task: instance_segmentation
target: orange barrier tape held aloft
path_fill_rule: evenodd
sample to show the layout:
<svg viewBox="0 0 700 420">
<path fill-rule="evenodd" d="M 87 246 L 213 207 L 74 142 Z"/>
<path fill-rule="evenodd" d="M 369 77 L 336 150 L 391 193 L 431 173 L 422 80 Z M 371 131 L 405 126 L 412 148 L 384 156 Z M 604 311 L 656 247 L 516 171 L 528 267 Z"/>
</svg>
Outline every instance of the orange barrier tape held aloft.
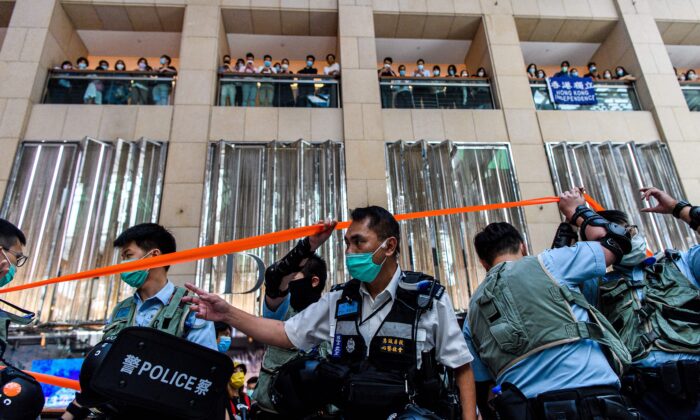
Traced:
<svg viewBox="0 0 700 420">
<path fill-rule="evenodd" d="M 81 390 L 80 386 L 79 381 L 71 379 L 50 375 L 34 372 L 23 370 L 23 372 L 35 378 L 39 382 L 46 384 L 53 385 L 64 388 L 72 389 L 77 391 Z M 5 369 L 5 366 L 0 366 L 0 370 Z"/>
<path fill-rule="evenodd" d="M 275 232 L 181 251 L 90 270 L 26 284 L 0 289 L 0 294 L 23 290 L 76 280 L 89 279 L 117 274 L 124 272 L 155 268 L 221 256 L 289 241 L 318 233 L 323 229 L 320 225 L 313 225 Z M 396 220 L 407 220 L 472 212 L 557 203 L 558 197 L 551 196 L 527 200 L 435 210 L 396 215 Z M 587 202 L 597 211 L 602 210 L 601 206 L 589 196 L 585 195 Z M 351 222 L 345 221 L 337 224 L 336 230 L 347 228 Z"/>
</svg>

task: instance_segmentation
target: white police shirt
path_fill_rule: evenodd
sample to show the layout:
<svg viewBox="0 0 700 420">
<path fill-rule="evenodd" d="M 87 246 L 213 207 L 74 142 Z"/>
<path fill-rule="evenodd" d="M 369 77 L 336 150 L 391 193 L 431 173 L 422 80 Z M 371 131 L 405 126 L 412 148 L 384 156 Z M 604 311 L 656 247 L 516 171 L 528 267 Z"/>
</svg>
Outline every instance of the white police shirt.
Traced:
<svg viewBox="0 0 700 420">
<path fill-rule="evenodd" d="M 462 335 L 450 300 L 446 293 L 440 298 L 433 301 L 432 308 L 421 316 L 417 333 L 417 360 L 419 368 L 421 362 L 420 353 L 435 348 L 437 361 L 450 368 L 456 368 L 471 362 L 473 358 Z M 332 342 L 335 334 L 336 318 L 335 320 L 336 302 L 342 297 L 342 291 L 335 291 L 326 294 L 318 301 L 285 322 L 285 332 L 294 347 L 306 351 L 325 341 Z M 392 304 L 383 305 L 386 301 L 395 299 L 398 285 L 402 277 L 402 270 L 398 267 L 388 286 L 373 299 L 363 283 L 360 289 L 362 300 L 362 314 L 371 314 L 379 308 L 382 308 L 367 321 L 358 327 L 369 352 L 369 344 L 391 309 Z"/>
</svg>

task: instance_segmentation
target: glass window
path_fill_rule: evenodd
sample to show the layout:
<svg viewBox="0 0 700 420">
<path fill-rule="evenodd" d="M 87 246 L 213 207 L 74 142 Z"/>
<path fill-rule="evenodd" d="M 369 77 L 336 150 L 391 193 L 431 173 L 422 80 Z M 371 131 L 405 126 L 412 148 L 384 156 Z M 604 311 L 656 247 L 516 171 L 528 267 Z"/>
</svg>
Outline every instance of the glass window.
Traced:
<svg viewBox="0 0 700 420">
<path fill-rule="evenodd" d="M 30 255 L 29 261 L 19 270 L 14 286 L 64 274 L 73 273 L 117 263 L 118 253 L 113 250 L 112 242 L 121 231 L 132 225 L 143 222 L 156 222 L 158 217 L 167 146 L 163 143 L 142 140 L 133 142 L 125 141 L 107 142 L 87 139 L 82 142 L 22 142 L 17 153 L 0 214 L 4 218 L 16 223 L 27 236 L 26 254 Z M 38 312 L 41 322 L 71 323 L 104 321 L 115 304 L 133 290 L 121 284 L 117 276 L 109 279 L 93 279 L 64 283 L 7 294 L 6 299 L 18 305 Z"/>
<path fill-rule="evenodd" d="M 509 146 L 505 144 L 463 143 L 444 142 L 434 143 L 420 141 L 415 143 L 399 142 L 387 144 L 387 169 L 390 210 L 395 213 L 402 213 L 494 203 L 516 201 L 520 199 Z M 527 237 L 523 210 L 519 208 L 512 208 L 404 221 L 400 222 L 402 231 L 401 250 L 401 265 L 403 269 L 419 271 L 434 275 L 446 286 L 456 310 L 466 310 L 471 295 L 485 274 L 473 247 L 473 236 L 490 222 L 505 221 L 511 223 Z"/>
<path fill-rule="evenodd" d="M 659 141 L 651 143 L 567 143 L 568 142 L 546 144 L 552 174 L 557 193 L 578 186 L 584 186 L 592 197 L 598 201 L 605 208 L 622 210 L 632 218 L 631 223 L 637 225 L 645 236 L 651 249 L 656 252 L 667 248 L 686 249 L 695 242 L 695 235 L 685 224 L 670 216 L 654 214 L 644 214 L 639 211 L 647 204 L 639 198 L 638 190 L 645 186 L 656 186 L 676 197 L 685 197 L 677 173 L 667 146 Z"/>
<path fill-rule="evenodd" d="M 223 242 L 313 224 L 328 217 L 346 221 L 347 213 L 345 182 L 344 151 L 342 143 L 329 141 L 322 143 L 295 142 L 243 143 L 220 141 L 209 146 L 202 217 L 201 245 Z M 290 250 L 294 243 L 288 242 L 249 251 L 251 254 L 237 254 L 231 258 L 215 258 L 197 262 L 198 284 L 210 291 L 225 295 L 230 302 L 247 311 L 259 313 L 258 293 L 245 293 L 255 287 L 260 274 L 257 257 L 267 266 L 281 257 Z M 337 231 L 318 252 L 327 261 L 329 272 L 327 287 L 344 282 L 344 253 L 342 232 Z"/>
</svg>

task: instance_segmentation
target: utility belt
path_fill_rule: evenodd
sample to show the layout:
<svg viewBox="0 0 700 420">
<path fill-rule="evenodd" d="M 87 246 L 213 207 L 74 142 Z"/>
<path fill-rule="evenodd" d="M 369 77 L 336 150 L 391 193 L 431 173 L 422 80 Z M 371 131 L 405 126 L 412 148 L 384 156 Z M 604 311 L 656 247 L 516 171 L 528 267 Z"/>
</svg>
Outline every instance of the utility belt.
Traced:
<svg viewBox="0 0 700 420">
<path fill-rule="evenodd" d="M 500 394 L 493 400 L 493 404 L 500 418 L 504 419 L 523 420 L 545 419 L 549 420 L 568 419 L 594 419 L 629 420 L 641 418 L 638 412 L 632 408 L 628 407 L 624 399 L 615 387 L 605 386 L 599 386 L 547 392 L 529 399 L 516 387 L 509 383 L 504 383 Z"/>
<path fill-rule="evenodd" d="M 689 401 L 698 401 L 700 398 L 700 362 L 692 360 L 681 360 L 683 361 L 668 362 L 654 368 L 641 368 L 633 367 L 628 374 L 624 375 L 622 379 L 623 392 L 631 397 L 643 395 L 644 392 L 651 391 L 661 391 L 669 396 L 680 400 Z"/>
</svg>

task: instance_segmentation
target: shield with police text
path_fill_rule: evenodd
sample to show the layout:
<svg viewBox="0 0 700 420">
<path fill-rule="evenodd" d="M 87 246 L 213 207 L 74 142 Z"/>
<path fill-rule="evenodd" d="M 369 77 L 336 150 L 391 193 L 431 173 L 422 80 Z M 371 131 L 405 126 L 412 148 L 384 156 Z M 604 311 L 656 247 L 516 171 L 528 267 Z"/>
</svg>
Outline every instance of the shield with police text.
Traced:
<svg viewBox="0 0 700 420">
<path fill-rule="evenodd" d="M 221 402 L 226 390 L 226 385 L 233 372 L 233 364 L 230 358 L 224 354 L 152 328 L 136 327 L 129 327 L 120 332 L 103 360 L 96 369 L 90 380 L 91 388 L 97 392 L 108 397 L 119 405 L 138 407 L 180 418 L 197 419 L 212 418 L 214 410 L 222 407 Z"/>
</svg>

